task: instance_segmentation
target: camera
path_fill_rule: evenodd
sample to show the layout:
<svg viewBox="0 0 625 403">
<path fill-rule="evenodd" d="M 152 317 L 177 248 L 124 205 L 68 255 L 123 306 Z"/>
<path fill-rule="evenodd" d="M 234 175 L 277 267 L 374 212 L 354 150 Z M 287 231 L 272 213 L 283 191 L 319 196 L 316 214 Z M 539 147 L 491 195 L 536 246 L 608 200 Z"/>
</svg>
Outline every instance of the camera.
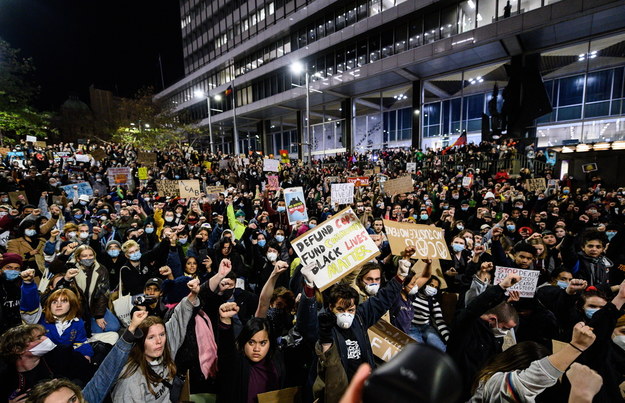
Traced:
<svg viewBox="0 0 625 403">
<path fill-rule="evenodd" d="M 159 300 L 157 298 L 145 295 L 146 294 L 142 294 L 137 296 L 136 296 L 133 301 L 133 305 L 138 306 L 147 306 L 155 303 Z"/>
</svg>

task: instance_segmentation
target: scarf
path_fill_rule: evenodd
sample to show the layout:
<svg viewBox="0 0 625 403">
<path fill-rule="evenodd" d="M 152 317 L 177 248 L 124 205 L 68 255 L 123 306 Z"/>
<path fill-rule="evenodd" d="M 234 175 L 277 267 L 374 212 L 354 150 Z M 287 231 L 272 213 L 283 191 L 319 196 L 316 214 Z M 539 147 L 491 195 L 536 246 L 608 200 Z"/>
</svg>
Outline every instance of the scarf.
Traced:
<svg viewBox="0 0 625 403">
<path fill-rule="evenodd" d="M 211 321 L 207 315 L 203 310 L 199 310 L 195 318 L 195 331 L 198 349 L 198 356 L 201 370 L 205 379 L 217 377 L 217 346 L 215 340 Z"/>
</svg>

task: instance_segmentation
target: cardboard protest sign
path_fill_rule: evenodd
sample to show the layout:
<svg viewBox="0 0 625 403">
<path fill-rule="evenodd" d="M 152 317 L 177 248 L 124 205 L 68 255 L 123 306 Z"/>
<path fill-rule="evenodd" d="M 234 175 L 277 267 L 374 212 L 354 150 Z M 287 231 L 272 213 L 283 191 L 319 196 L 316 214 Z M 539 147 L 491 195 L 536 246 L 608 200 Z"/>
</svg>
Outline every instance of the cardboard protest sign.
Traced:
<svg viewBox="0 0 625 403">
<path fill-rule="evenodd" d="M 91 151 L 91 155 L 95 161 L 100 161 L 106 158 L 107 155 L 104 149 L 100 148 L 97 148 Z"/>
<path fill-rule="evenodd" d="M 513 286 L 508 288 L 508 290 L 519 291 L 520 297 L 527 298 L 533 298 L 535 293 L 540 272 L 537 270 L 529 270 L 497 266 L 495 271 L 494 284 L 497 285 L 506 278 L 508 274 L 516 274 L 521 277 L 521 281 Z"/>
<path fill-rule="evenodd" d="M 177 197 L 180 195 L 180 191 L 178 181 L 172 180 L 157 180 L 156 183 L 158 194 L 165 197 Z"/>
<path fill-rule="evenodd" d="M 384 185 L 384 189 L 387 195 L 392 195 L 404 193 L 410 193 L 414 191 L 414 188 L 412 178 L 409 176 L 404 176 L 396 179 L 387 180 Z"/>
<path fill-rule="evenodd" d="M 93 196 L 93 191 L 90 184 L 87 182 L 82 182 L 66 185 L 61 187 L 67 196 L 67 197 L 71 199 L 75 196 L 75 192 L 77 192 L 76 196 L 86 195 L 89 196 Z M 78 189 L 73 189 L 75 185 Z"/>
<path fill-rule="evenodd" d="M 447 284 L 443 274 L 439 259 L 432 259 L 431 270 L 432 275 L 438 277 L 440 281 L 440 288 L 443 289 L 447 288 Z M 413 266 L 410 270 L 414 271 L 417 277 L 421 276 L 425 268 L 426 264 L 423 260 L 419 259 Z"/>
<path fill-rule="evenodd" d="M 279 189 L 279 177 L 276 175 L 268 175 L 267 178 L 267 189 L 270 190 L 275 190 Z"/>
<path fill-rule="evenodd" d="M 47 143 L 44 141 L 36 141 L 35 144 L 36 147 L 45 148 L 47 147 Z"/>
<path fill-rule="evenodd" d="M 417 166 L 416 162 L 410 162 L 406 163 L 406 172 L 411 173 L 416 173 L 416 166 Z"/>
<path fill-rule="evenodd" d="M 223 159 L 219 161 L 219 169 L 222 170 L 227 170 L 229 166 L 229 160 L 223 160 Z"/>
<path fill-rule="evenodd" d="M 546 182 L 545 178 L 536 178 L 532 179 L 527 179 L 525 183 L 526 183 L 526 187 L 528 191 L 532 192 L 539 191 L 544 191 L 546 188 Z"/>
<path fill-rule="evenodd" d="M 24 204 L 28 204 L 28 200 L 25 192 L 23 191 L 16 191 L 12 192 L 9 192 L 8 194 L 11 204 L 15 207 L 17 207 L 17 202 L 21 200 Z"/>
<path fill-rule="evenodd" d="M 385 320 L 381 320 L 368 329 L 368 333 L 373 353 L 377 357 L 387 362 L 389 361 L 407 345 L 416 341 L 386 321 Z"/>
<path fill-rule="evenodd" d="M 196 198 L 200 196 L 201 190 L 199 180 L 180 180 L 179 183 L 180 198 Z"/>
<path fill-rule="evenodd" d="M 284 189 L 284 195 L 287 212 L 287 215 L 289 220 L 289 224 L 294 224 L 298 221 L 308 221 L 308 216 L 306 207 L 305 203 L 305 199 L 302 187 L 296 187 L 292 188 Z"/>
<path fill-rule="evenodd" d="M 376 165 L 375 167 L 374 165 L 374 173 L 377 174 L 381 172 L 381 167 Z"/>
<path fill-rule="evenodd" d="M 137 153 L 137 161 L 142 164 L 147 165 L 152 165 L 156 163 L 157 161 L 156 154 L 152 152 L 141 152 L 141 151 Z"/>
<path fill-rule="evenodd" d="M 257 395 L 258 403 L 302 403 L 301 388 L 299 387 L 290 387 L 288 388 L 282 389 L 269 392 L 261 393 Z"/>
<path fill-rule="evenodd" d="M 368 177 L 351 177 L 346 179 L 348 183 L 353 183 L 355 187 L 362 187 L 369 186 L 370 182 Z"/>
<path fill-rule="evenodd" d="M 351 208 L 346 208 L 313 229 L 308 231 L 292 241 L 292 245 L 300 258 L 303 266 L 313 265 L 314 283 L 320 290 L 324 290 L 351 272 L 357 269 L 380 254 L 379 249 L 369 235 L 357 216 Z"/>
<path fill-rule="evenodd" d="M 388 220 L 384 220 L 384 224 L 387 237 L 389 241 L 393 255 L 400 256 L 407 246 L 414 246 L 416 251 L 412 257 L 422 259 L 442 259 L 447 260 L 452 259 L 445 241 L 444 230 L 438 227 L 408 223 L 402 223 Z"/>
<path fill-rule="evenodd" d="M 206 186 L 206 194 L 216 194 L 223 193 L 225 190 L 223 185 L 219 186 Z"/>
<path fill-rule="evenodd" d="M 331 199 L 332 203 L 343 204 L 352 204 L 354 201 L 354 183 L 344 183 L 340 184 L 331 184 Z"/>
<path fill-rule="evenodd" d="M 109 168 L 107 171 L 108 180 L 110 185 L 117 185 L 132 184 L 132 176 L 131 171 L 129 167 L 118 167 L 116 168 Z"/>
<path fill-rule="evenodd" d="M 148 178 L 148 171 L 147 167 L 139 167 L 138 170 L 138 176 L 139 180 L 147 180 Z"/>
<path fill-rule="evenodd" d="M 366 169 L 368 170 L 364 170 L 364 174 L 365 176 L 369 176 L 369 177 L 374 175 L 374 170 L 372 169 Z"/>
<path fill-rule="evenodd" d="M 266 172 L 278 172 L 280 163 L 279 160 L 269 159 L 264 159 L 263 162 L 263 171 Z"/>
<path fill-rule="evenodd" d="M 52 203 L 60 206 L 63 205 L 65 205 L 67 202 L 67 198 L 64 196 L 63 195 L 59 196 L 54 196 L 53 194 L 52 199 Z"/>
<path fill-rule="evenodd" d="M 89 155 L 83 154 L 76 154 L 75 153 L 74 158 L 77 162 L 89 163 L 90 159 Z"/>
</svg>

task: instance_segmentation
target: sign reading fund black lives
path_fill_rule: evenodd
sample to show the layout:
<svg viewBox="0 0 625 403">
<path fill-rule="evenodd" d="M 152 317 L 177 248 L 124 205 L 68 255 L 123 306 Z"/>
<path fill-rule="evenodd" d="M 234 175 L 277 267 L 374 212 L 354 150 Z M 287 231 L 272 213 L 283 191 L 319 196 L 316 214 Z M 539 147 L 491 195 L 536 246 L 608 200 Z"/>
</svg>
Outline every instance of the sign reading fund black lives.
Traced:
<svg viewBox="0 0 625 403">
<path fill-rule="evenodd" d="M 296 238 L 292 243 L 297 254 L 300 258 L 303 266 L 313 265 L 314 281 L 317 288 L 323 290 L 337 282 L 343 277 L 380 254 L 379 250 L 356 215 L 350 207 L 341 211 L 311 230 Z"/>
</svg>

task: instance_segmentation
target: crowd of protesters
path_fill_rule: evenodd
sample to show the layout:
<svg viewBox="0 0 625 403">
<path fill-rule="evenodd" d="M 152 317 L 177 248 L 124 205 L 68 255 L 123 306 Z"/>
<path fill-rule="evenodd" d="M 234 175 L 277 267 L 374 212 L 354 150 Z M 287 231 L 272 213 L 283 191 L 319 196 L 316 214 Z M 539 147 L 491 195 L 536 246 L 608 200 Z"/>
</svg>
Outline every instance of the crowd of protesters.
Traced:
<svg viewBox="0 0 625 403">
<path fill-rule="evenodd" d="M 413 388 L 455 390 L 457 401 L 488 402 L 511 401 L 621 401 L 625 395 L 625 189 L 608 189 L 598 175 L 585 185 L 566 176 L 557 180 L 548 163 L 516 172 L 477 164 L 520 154 L 547 163 L 548 154 L 513 144 L 471 144 L 449 150 L 396 150 L 332 156 L 312 163 L 282 159 L 278 188 L 270 188 L 261 153 L 233 156 L 173 147 L 151 153 L 154 159 L 147 163 L 133 147 L 110 144 L 63 144 L 42 146 L 25 142 L 0 156 L 0 399 L 12 402 L 100 401 L 127 402 L 180 401 L 183 385 L 188 382 L 193 401 L 259 402 L 258 394 L 299 386 L 303 402 L 359 401 L 364 379 L 383 362 L 374 354 L 367 329 L 384 319 L 419 343 L 453 360 L 462 381 L 443 377 L 428 385 L 415 376 Z M 351 207 L 378 247 L 380 255 L 322 292 L 316 288 L 311 267 L 303 267 L 290 242 L 346 207 Z M 438 261 L 443 275 L 435 276 L 431 259 L 421 263 L 424 269 L 417 275 L 411 247 L 393 256 L 385 231 L 384 220 L 431 225 L 443 228 L 451 259 Z M 224 191 L 187 199 L 158 192 L 157 180 L 198 179 L 204 189 L 222 185 Z M 332 204 L 329 184 L 367 175 L 370 186 L 357 187 L 352 206 Z M 538 284 L 533 298 L 508 289 L 523 279 L 520 274 L 509 274 L 495 285 L 496 267 L 538 271 Z M 302 186 L 309 220 L 289 225 L 283 189 Z M 381 182 L 408 174 L 413 178 L 413 192 L 386 195 Z M 415 357 L 412 370 L 432 374 L 437 363 Z M 126 166 L 131 176 L 115 184 L 106 170 Z M 545 187 L 530 187 L 525 179 L 544 178 Z M 92 194 L 79 193 L 79 184 L 89 182 Z M 147 167 L 147 178 L 139 179 L 139 168 Z M 413 172 L 407 173 L 407 163 L 417 163 Z"/>
</svg>

